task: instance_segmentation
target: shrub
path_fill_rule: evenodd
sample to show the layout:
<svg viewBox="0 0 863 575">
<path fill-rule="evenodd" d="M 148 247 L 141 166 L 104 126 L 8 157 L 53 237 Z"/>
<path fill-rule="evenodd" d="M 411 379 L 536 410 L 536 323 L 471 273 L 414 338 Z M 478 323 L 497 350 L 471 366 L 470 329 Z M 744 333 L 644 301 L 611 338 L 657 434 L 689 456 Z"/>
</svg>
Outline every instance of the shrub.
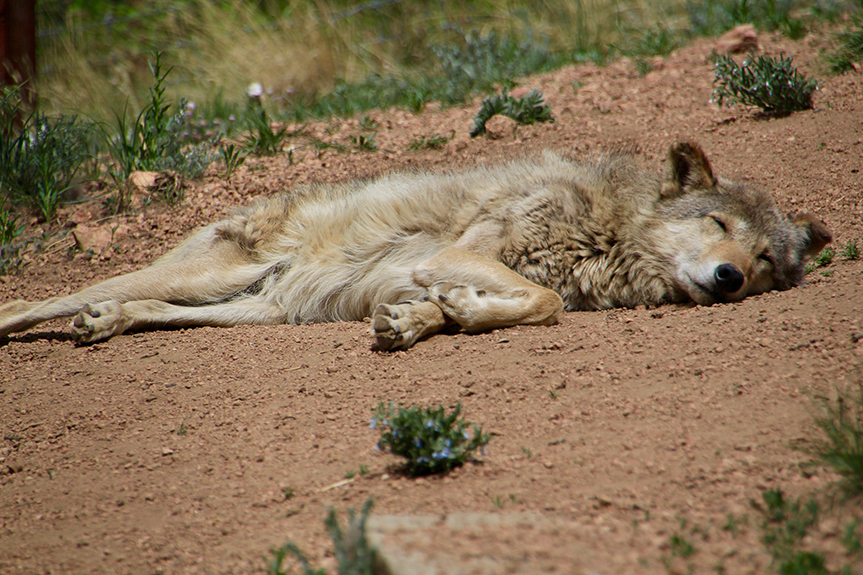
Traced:
<svg viewBox="0 0 863 575">
<path fill-rule="evenodd" d="M 213 142 L 207 142 L 192 146 L 184 146 L 184 136 L 187 126 L 187 101 L 180 99 L 174 114 L 169 113 L 172 105 L 165 100 L 165 82 L 172 69 L 163 70 L 161 52 L 156 52 L 154 61 L 148 64 L 155 83 L 149 89 L 150 99 L 132 123 L 127 121 L 125 112 L 115 116 L 116 123 L 113 130 L 104 129 L 104 136 L 115 165 L 111 173 L 118 185 L 125 186 L 130 174 L 135 171 L 154 171 L 173 170 L 186 177 L 195 178 L 202 176 L 208 166 L 216 159 L 216 155 L 210 152 Z"/>
<path fill-rule="evenodd" d="M 37 112 L 31 114 L 18 123 L 23 113 L 19 89 L 4 90 L 0 108 L 0 195 L 0 201 L 8 201 L 27 205 L 47 221 L 52 219 L 66 192 L 76 184 L 78 175 L 84 165 L 95 157 L 90 151 L 93 136 L 93 128 L 91 124 L 80 122 L 76 117 L 64 115 L 53 117 Z"/>
<path fill-rule="evenodd" d="M 370 422 L 371 429 L 375 429 L 380 425 L 381 436 L 378 445 L 379 449 L 391 452 L 407 459 L 406 468 L 409 475 L 421 475 L 448 471 L 465 463 L 477 449 L 482 449 L 490 439 L 489 435 L 483 434 L 480 427 L 473 425 L 473 436 L 468 433 L 467 429 L 470 424 L 459 418 L 461 411 L 461 403 L 457 405 L 451 414 L 447 415 L 443 407 L 433 408 L 397 408 L 391 403 L 387 405 L 381 402 Z"/>
<path fill-rule="evenodd" d="M 532 89 L 528 94 L 519 98 L 515 98 L 507 94 L 498 94 L 484 98 L 479 113 L 473 118 L 474 126 L 470 132 L 470 137 L 476 137 L 486 132 L 486 123 L 494 116 L 500 114 L 511 118 L 521 125 L 526 125 L 541 122 L 554 122 L 550 109 L 546 104 L 543 94 L 536 89 Z"/>
<path fill-rule="evenodd" d="M 813 79 L 808 79 L 791 65 L 793 58 L 759 56 L 754 59 L 744 60 L 743 65 L 738 65 L 730 56 L 720 55 L 713 69 L 715 77 L 714 82 L 713 100 L 719 105 L 740 103 L 745 105 L 758 107 L 766 114 L 784 114 L 813 108 L 812 95 L 818 88 L 818 82 Z"/>
</svg>

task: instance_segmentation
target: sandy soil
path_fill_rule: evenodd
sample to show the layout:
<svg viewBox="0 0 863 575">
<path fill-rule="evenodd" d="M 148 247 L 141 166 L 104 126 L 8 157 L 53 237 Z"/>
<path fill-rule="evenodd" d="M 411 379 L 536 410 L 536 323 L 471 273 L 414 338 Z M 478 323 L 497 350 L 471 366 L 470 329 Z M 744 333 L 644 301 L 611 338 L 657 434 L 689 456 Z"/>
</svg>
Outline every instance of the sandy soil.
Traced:
<svg viewBox="0 0 863 575">
<path fill-rule="evenodd" d="M 373 352 L 367 323 L 195 329 L 129 334 L 92 346 L 76 347 L 59 320 L 0 342 L 0 573 L 261 573 L 268 549 L 292 539 L 316 562 L 333 570 L 334 561 L 323 523 L 327 508 L 358 508 L 372 496 L 375 514 L 536 513 L 560 527 L 518 537 L 522 551 L 498 534 L 428 538 L 425 549 L 493 556 L 538 572 L 593 573 L 769 573 L 773 568 L 760 540 L 760 517 L 751 505 L 768 488 L 781 488 L 793 497 L 814 494 L 830 509 L 807 543 L 826 551 L 831 568 L 844 562 L 839 541 L 847 517 L 863 515 L 859 502 L 831 505 L 833 475 L 819 467 L 806 467 L 806 448 L 818 434 L 812 423 L 813 397 L 833 397 L 836 386 L 860 386 L 863 354 L 863 262 L 838 259 L 826 269 L 810 273 L 807 286 L 713 307 L 683 306 L 566 314 L 558 326 L 436 336 L 403 353 Z M 99 201 L 64 209 L 40 251 L 28 251 L 21 274 L 0 278 L 0 299 L 36 299 L 70 292 L 96 280 L 140 267 L 173 246 L 191 230 L 253 199 L 312 181 L 333 181 L 407 168 L 441 169 L 497 161 L 549 147 L 577 154 L 623 142 L 636 142 L 658 169 L 672 140 L 691 137 L 704 145 L 718 172 L 772 189 L 783 211 L 812 211 L 828 223 L 839 245 L 863 238 L 863 75 L 826 77 L 818 59 L 827 37 L 809 37 L 798 43 L 764 35 L 761 47 L 770 54 L 790 53 L 804 72 L 824 78 L 814 110 L 771 120 L 739 107 L 720 109 L 711 104 L 710 40 L 699 41 L 673 54 L 643 77 L 628 60 L 606 67 L 574 66 L 523 81 L 544 92 L 558 121 L 472 141 L 467 134 L 479 103 L 445 110 L 373 112 L 380 152 L 318 152 L 297 138 L 293 155 L 250 160 L 228 181 L 217 172 L 189 186 L 186 201 L 174 209 L 156 202 L 120 218 L 103 218 Z M 494 434 L 485 458 L 445 476 L 411 480 L 394 472 L 395 458 L 375 451 L 376 436 L 367 423 L 381 400 L 420 405 L 463 403 L 466 417 Z M 95 253 L 71 249 L 75 226 L 113 229 L 113 243 Z M 358 119 L 311 125 L 307 131 L 326 141 L 346 143 L 360 132 Z M 439 150 L 409 151 L 412 139 L 455 131 L 455 138 Z M 690 541 L 696 552 L 685 558 L 671 553 L 674 535 Z M 330 487 L 361 468 L 368 472 L 343 485 Z"/>
</svg>

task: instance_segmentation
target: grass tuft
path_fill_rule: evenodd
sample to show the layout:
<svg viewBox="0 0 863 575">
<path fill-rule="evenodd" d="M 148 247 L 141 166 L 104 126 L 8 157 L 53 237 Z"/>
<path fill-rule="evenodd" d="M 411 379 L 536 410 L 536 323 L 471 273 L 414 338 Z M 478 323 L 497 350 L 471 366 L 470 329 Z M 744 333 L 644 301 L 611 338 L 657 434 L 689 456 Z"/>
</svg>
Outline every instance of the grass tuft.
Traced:
<svg viewBox="0 0 863 575">
<path fill-rule="evenodd" d="M 842 487 L 848 495 L 854 496 L 863 494 L 863 391 L 858 387 L 839 394 L 835 401 L 823 401 L 820 406 L 820 414 L 815 417 L 815 423 L 823 433 L 823 438 L 817 441 L 811 452 L 816 458 L 842 477 Z"/>
<path fill-rule="evenodd" d="M 738 103 L 759 108 L 766 114 L 781 115 L 813 108 L 812 96 L 818 87 L 818 81 L 807 78 L 791 65 L 793 58 L 762 56 L 745 60 L 740 66 L 729 55 L 719 55 L 714 66 L 714 89 L 712 98 L 720 107 L 724 104 L 730 105 Z"/>
<path fill-rule="evenodd" d="M 473 119 L 475 124 L 469 133 L 472 138 L 486 133 L 486 123 L 494 116 L 500 114 L 515 120 L 518 125 L 527 125 L 542 122 L 554 122 L 550 108 L 546 105 L 544 95 L 536 89 L 532 89 L 529 93 L 519 98 L 515 98 L 507 94 L 497 94 L 485 98 L 482 102 L 480 111 Z"/>
<path fill-rule="evenodd" d="M 853 19 L 848 28 L 844 31 L 836 34 L 835 39 L 837 47 L 834 51 L 826 55 L 826 59 L 832 72 L 839 74 L 845 73 L 853 70 L 863 62 L 863 15 L 857 14 Z"/>
</svg>

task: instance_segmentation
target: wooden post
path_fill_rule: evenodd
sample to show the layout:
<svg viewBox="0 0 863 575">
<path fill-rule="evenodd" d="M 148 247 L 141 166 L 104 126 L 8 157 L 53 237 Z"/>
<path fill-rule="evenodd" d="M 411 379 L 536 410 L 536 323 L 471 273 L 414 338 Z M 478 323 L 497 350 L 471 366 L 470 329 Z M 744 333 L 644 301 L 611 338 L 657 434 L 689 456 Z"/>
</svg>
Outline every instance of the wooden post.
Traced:
<svg viewBox="0 0 863 575">
<path fill-rule="evenodd" d="M 0 0 L 0 86 L 12 86 L 23 85 L 22 98 L 31 107 L 35 106 L 36 94 L 32 81 L 36 71 L 36 0 Z"/>
</svg>

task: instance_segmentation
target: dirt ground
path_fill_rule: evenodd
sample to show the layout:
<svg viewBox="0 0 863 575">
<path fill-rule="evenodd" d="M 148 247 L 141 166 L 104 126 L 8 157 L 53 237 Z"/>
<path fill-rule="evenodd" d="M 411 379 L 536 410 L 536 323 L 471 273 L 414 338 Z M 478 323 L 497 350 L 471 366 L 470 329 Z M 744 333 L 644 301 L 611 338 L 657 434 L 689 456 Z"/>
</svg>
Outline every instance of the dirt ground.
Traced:
<svg viewBox="0 0 863 575">
<path fill-rule="evenodd" d="M 774 567 L 761 541 L 760 516 L 752 506 L 766 489 L 781 488 L 791 497 L 816 495 L 826 508 L 823 521 L 805 543 L 826 552 L 831 569 L 844 562 L 840 540 L 847 518 L 863 515 L 863 506 L 833 497 L 833 474 L 804 464 L 817 431 L 812 422 L 813 398 L 835 396 L 837 386 L 860 386 L 863 357 L 863 261 L 836 259 L 829 267 L 810 273 L 805 286 L 732 304 L 568 313 L 554 327 L 519 327 L 478 335 L 437 335 L 406 352 L 374 352 L 367 323 L 194 329 L 128 334 L 92 346 L 75 346 L 62 320 L 0 341 L 0 573 L 262 574 L 269 549 L 290 540 L 333 573 L 335 563 L 322 520 L 331 506 L 341 512 L 374 498 L 374 515 L 444 515 L 460 512 L 539 515 L 558 526 L 509 538 L 498 532 L 432 534 L 413 551 L 495 557 L 512 573 L 770 573 Z M 443 169 L 493 162 L 546 148 L 580 154 L 623 142 L 636 142 L 658 170 L 672 141 L 685 137 L 702 143 L 717 172 L 772 189 L 783 211 L 815 213 L 830 226 L 838 246 L 863 238 L 863 75 L 827 76 L 819 59 L 830 38 L 811 36 L 797 43 L 762 34 L 764 52 L 792 54 L 803 72 L 823 79 L 813 111 L 766 119 L 743 107 L 719 108 L 711 103 L 710 41 L 704 39 L 679 50 L 641 77 L 631 61 L 570 67 L 522 82 L 545 93 L 557 122 L 513 130 L 498 125 L 498 139 L 467 137 L 478 102 L 446 110 L 372 112 L 379 152 L 316 150 L 297 137 L 293 154 L 250 160 L 228 180 L 215 165 L 207 178 L 191 183 L 179 207 L 154 202 L 122 217 L 104 218 L 99 200 L 64 209 L 40 250 L 29 250 L 21 273 L 0 278 L 0 300 L 45 298 L 143 266 L 193 230 L 258 196 L 274 194 L 304 183 L 364 177 L 395 169 Z M 396 457 L 377 452 L 369 418 L 380 401 L 425 405 L 462 403 L 466 418 L 494 434 L 485 456 L 446 476 L 410 479 L 395 472 Z M 307 131 L 324 140 L 352 145 L 348 137 L 362 133 L 358 119 L 310 125 Z M 115 235 L 105 248 L 75 249 L 74 230 L 107 229 Z M 411 140 L 455 131 L 455 138 L 439 150 L 410 151 Z M 670 544 L 675 537 L 691 542 L 695 552 L 685 558 Z"/>
</svg>

